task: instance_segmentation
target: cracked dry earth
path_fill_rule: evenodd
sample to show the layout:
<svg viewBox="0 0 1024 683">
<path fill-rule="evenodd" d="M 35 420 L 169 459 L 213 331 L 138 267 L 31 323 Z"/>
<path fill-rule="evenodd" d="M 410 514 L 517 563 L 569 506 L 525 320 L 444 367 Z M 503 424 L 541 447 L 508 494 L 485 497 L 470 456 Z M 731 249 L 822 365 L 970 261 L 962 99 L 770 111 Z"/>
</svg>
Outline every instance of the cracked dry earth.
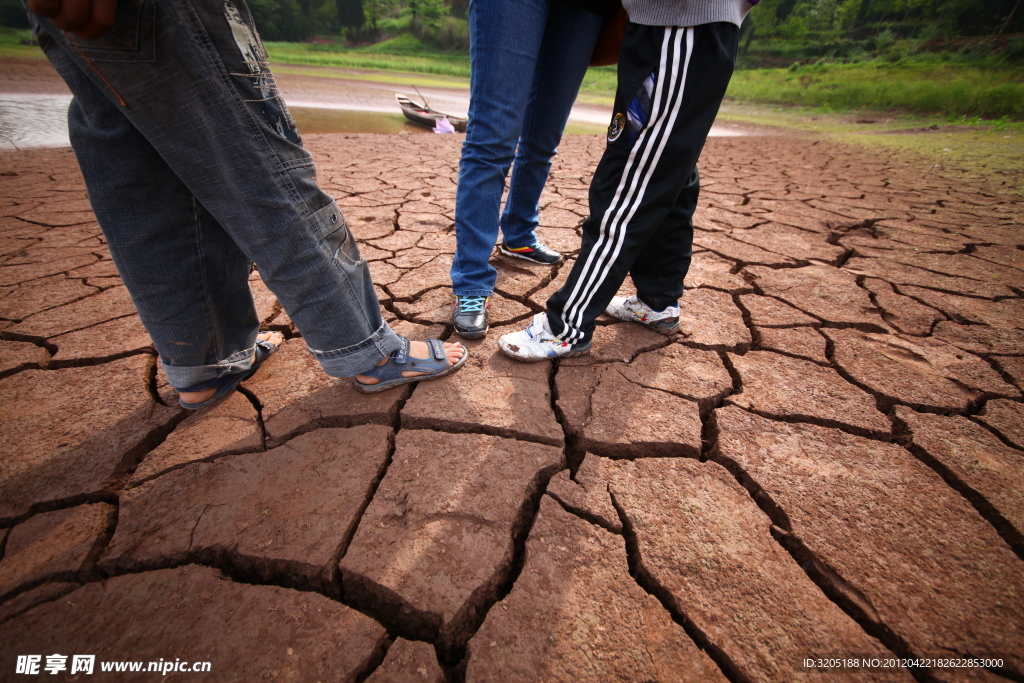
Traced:
<svg viewBox="0 0 1024 683">
<path fill-rule="evenodd" d="M 600 137 L 566 139 L 543 198 L 541 238 L 570 257 L 559 269 L 500 259 L 490 338 L 471 343 L 468 366 L 450 378 L 368 396 L 320 373 L 284 310 L 254 273 L 251 285 L 264 328 L 286 333 L 285 346 L 227 402 L 191 416 L 178 408 L 106 250 L 70 150 L 31 151 L 3 156 L 0 283 L 0 439 L 0 650 L 6 679 L 16 654 L 93 653 L 100 660 L 210 660 L 213 679 L 331 681 L 555 681 L 1024 680 L 1024 261 L 1021 199 L 967 188 L 892 159 L 834 147 L 798 135 L 710 139 L 702 162 L 703 193 L 680 335 L 668 339 L 629 323 L 601 320 L 591 355 L 543 364 L 517 364 L 497 353 L 496 337 L 523 324 L 562 282 L 578 246 L 590 175 L 603 147 Z M 308 141 L 326 188 L 337 197 L 373 273 L 386 316 L 401 333 L 418 338 L 450 335 L 453 202 L 460 139 L 454 136 L 311 136 Z M 801 659 L 809 656 L 1000 657 L 1001 668 L 802 670 Z"/>
</svg>

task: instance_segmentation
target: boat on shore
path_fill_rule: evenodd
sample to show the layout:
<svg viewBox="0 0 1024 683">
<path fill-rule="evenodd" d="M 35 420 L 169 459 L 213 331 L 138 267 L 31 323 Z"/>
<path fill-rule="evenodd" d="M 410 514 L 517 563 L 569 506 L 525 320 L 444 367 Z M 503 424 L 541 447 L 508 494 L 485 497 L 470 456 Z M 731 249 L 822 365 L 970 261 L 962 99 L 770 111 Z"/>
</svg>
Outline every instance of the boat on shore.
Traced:
<svg viewBox="0 0 1024 683">
<path fill-rule="evenodd" d="M 418 104 L 402 93 L 395 93 L 396 99 L 405 117 L 414 123 L 433 129 L 440 118 L 447 118 L 449 122 L 457 132 L 465 132 L 469 119 L 445 114 L 431 108 L 427 102 L 423 105 Z"/>
</svg>

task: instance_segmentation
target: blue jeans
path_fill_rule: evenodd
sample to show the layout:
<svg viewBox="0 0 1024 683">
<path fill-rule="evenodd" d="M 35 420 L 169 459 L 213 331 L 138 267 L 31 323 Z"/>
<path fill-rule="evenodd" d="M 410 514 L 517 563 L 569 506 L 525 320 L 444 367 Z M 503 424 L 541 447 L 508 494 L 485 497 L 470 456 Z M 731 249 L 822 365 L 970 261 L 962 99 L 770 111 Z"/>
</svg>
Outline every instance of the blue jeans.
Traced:
<svg viewBox="0 0 1024 683">
<path fill-rule="evenodd" d="M 334 200 L 318 188 L 314 166 L 278 93 L 247 9 L 239 0 L 121 0 L 116 27 L 98 40 L 81 40 L 64 33 L 48 21 L 32 16 L 43 50 L 75 95 L 69 111 L 69 133 L 99 222 L 118 270 L 156 347 L 171 385 L 179 389 L 250 368 L 258 324 L 248 278 L 253 262 L 301 332 L 309 349 L 329 375 L 350 376 L 364 372 L 402 343 L 382 319 L 369 272 Z"/>
<path fill-rule="evenodd" d="M 500 203 L 506 177 L 514 157 L 515 165 L 500 226 L 506 244 L 511 247 L 530 246 L 536 239 L 540 195 L 603 22 L 598 15 L 549 0 L 472 0 L 469 9 L 471 66 L 470 121 L 460 163 L 455 216 L 457 246 L 451 272 L 454 294 L 484 296 L 491 295 L 497 272 L 488 262 L 498 234 Z"/>
</svg>

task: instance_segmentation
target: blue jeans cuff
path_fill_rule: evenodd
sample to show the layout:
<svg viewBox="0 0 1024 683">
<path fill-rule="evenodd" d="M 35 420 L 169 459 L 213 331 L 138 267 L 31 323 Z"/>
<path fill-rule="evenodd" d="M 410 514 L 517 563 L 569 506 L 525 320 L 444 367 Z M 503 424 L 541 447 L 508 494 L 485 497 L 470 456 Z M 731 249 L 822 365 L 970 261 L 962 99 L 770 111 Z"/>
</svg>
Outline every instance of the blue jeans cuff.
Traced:
<svg viewBox="0 0 1024 683">
<path fill-rule="evenodd" d="M 480 289 L 476 290 L 458 289 L 452 290 L 456 296 L 482 296 L 487 297 L 491 296 L 493 292 L 488 290 L 482 290 Z"/>
<path fill-rule="evenodd" d="M 227 375 L 245 371 L 251 367 L 253 357 L 255 353 L 255 344 L 232 355 L 220 362 L 215 364 L 196 366 L 186 366 L 170 365 L 161 358 L 161 364 L 171 386 L 177 389 L 189 387 Z"/>
<path fill-rule="evenodd" d="M 402 337 L 393 331 L 385 321 L 369 338 L 358 344 L 341 349 L 325 351 L 309 348 L 310 353 L 314 356 L 328 375 L 336 377 L 353 377 L 371 369 L 381 360 L 402 346 Z"/>
<path fill-rule="evenodd" d="M 505 235 L 504 243 L 506 247 L 513 249 L 532 246 L 538 241 L 535 230 L 531 229 L 530 231 L 522 235 L 516 235 L 514 239 L 509 239 L 507 235 Z"/>
</svg>

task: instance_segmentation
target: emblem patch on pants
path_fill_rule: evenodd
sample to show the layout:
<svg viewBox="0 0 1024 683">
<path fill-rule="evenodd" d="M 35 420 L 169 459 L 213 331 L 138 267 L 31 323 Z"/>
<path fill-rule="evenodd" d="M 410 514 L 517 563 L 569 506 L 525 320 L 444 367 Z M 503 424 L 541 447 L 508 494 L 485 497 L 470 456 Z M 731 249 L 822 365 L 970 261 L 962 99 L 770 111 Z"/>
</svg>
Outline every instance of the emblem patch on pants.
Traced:
<svg viewBox="0 0 1024 683">
<path fill-rule="evenodd" d="M 624 114 L 620 112 L 615 114 L 609 126 L 607 138 L 609 142 L 615 142 L 621 135 L 625 127 L 626 118 Z"/>
</svg>

